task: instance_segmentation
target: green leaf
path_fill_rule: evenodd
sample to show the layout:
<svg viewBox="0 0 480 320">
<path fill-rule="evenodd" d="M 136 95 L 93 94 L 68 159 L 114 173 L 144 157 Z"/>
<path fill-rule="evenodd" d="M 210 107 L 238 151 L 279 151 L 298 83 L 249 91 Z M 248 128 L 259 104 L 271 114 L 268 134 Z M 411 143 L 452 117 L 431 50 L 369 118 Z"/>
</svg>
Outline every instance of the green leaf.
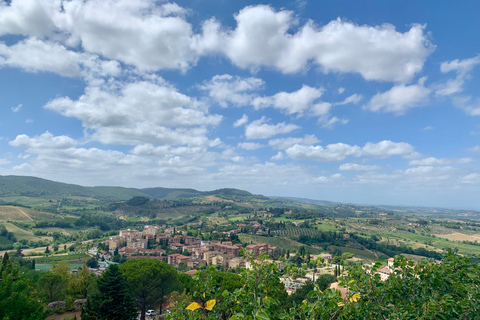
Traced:
<svg viewBox="0 0 480 320">
<path fill-rule="evenodd" d="M 266 312 L 262 310 L 259 310 L 256 314 L 255 318 L 261 320 L 270 320 L 270 318 Z"/>
</svg>

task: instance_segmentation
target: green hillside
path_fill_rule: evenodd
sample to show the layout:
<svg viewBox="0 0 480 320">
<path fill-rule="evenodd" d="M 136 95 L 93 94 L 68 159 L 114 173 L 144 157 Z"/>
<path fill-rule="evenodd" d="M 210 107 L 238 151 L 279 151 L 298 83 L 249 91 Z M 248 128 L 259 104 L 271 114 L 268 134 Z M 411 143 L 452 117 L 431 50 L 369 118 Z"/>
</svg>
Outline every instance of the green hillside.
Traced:
<svg viewBox="0 0 480 320">
<path fill-rule="evenodd" d="M 64 197 L 89 197 L 109 201 L 119 201 L 131 199 L 132 197 L 141 196 L 156 199 L 167 199 L 171 200 L 197 197 L 202 196 L 215 195 L 229 197 L 263 197 L 261 196 L 255 196 L 247 191 L 230 188 L 202 192 L 194 189 L 182 188 L 164 188 L 160 187 L 139 189 L 108 186 L 85 187 L 79 185 L 62 183 L 34 177 L 24 176 L 0 176 L 0 197 L 32 197 L 48 199 L 60 199 Z"/>
</svg>

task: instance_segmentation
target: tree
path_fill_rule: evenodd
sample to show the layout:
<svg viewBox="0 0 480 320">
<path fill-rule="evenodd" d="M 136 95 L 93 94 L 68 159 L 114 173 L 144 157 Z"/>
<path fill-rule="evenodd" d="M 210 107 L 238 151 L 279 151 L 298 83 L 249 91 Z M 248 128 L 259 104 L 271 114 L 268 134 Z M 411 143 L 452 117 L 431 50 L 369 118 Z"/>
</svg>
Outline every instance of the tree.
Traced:
<svg viewBox="0 0 480 320">
<path fill-rule="evenodd" d="M 173 267 L 162 261 L 151 259 L 136 259 L 127 261 L 120 266 L 120 269 L 125 276 L 131 292 L 141 312 L 141 320 L 145 320 L 145 313 L 148 307 L 159 307 L 161 314 L 162 310 L 162 306 L 165 301 L 165 296 L 179 287 L 179 283 L 177 279 L 177 272 Z"/>
<path fill-rule="evenodd" d="M 8 255 L 2 259 L 2 271 L 0 275 L 0 319 L 17 320 L 33 320 L 44 319 L 46 316 L 43 305 L 34 289 L 31 285 L 27 277 L 22 273 L 18 264 L 14 265 L 9 261 Z"/>
<path fill-rule="evenodd" d="M 73 279 L 71 287 L 72 294 L 77 298 L 85 299 L 95 289 L 95 279 L 92 273 L 88 268 L 84 262 L 83 266 L 79 270 L 78 275 L 77 273 L 77 278 Z"/>
<path fill-rule="evenodd" d="M 38 282 L 38 289 L 39 291 L 45 299 L 47 303 L 62 300 L 65 296 L 65 283 L 60 275 L 48 272 L 41 276 Z"/>
<path fill-rule="evenodd" d="M 93 257 L 91 258 L 86 262 L 86 266 L 90 268 L 98 268 L 99 266 L 98 261 L 94 258 Z"/>
<path fill-rule="evenodd" d="M 45 250 L 45 253 L 48 254 L 50 253 L 49 247 L 47 246 Z"/>
<path fill-rule="evenodd" d="M 118 265 L 114 264 L 110 266 L 98 280 L 98 291 L 88 297 L 85 305 L 82 310 L 82 320 L 131 320 L 136 319 L 137 311 L 134 300 L 130 294 L 124 275 L 120 271 Z"/>
</svg>

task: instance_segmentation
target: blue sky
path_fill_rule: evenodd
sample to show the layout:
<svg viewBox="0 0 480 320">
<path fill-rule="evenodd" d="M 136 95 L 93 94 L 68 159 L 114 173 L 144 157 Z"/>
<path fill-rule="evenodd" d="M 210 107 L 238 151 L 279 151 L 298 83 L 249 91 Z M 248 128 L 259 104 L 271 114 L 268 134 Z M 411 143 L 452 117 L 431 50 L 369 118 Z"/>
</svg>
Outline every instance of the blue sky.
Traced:
<svg viewBox="0 0 480 320">
<path fill-rule="evenodd" d="M 449 1 L 216 1 L 82 0 L 62 1 L 14 0 L 0 2 L 0 175 L 31 175 L 53 180 L 90 186 L 109 185 L 132 187 L 188 187 L 203 190 L 232 187 L 266 195 L 289 196 L 357 203 L 432 206 L 479 209 L 480 179 L 480 94 L 480 2 L 462 0 L 462 5 Z"/>
</svg>

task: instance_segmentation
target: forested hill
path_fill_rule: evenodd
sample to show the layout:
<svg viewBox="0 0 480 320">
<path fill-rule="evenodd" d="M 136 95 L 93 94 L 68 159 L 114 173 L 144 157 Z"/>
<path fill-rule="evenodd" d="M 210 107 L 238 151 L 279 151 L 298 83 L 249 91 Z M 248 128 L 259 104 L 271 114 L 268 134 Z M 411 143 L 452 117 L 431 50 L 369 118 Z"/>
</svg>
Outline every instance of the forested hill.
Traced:
<svg viewBox="0 0 480 320">
<path fill-rule="evenodd" d="M 113 201 L 126 200 L 136 196 L 141 196 L 156 199 L 175 199 L 214 195 L 225 195 L 243 197 L 259 197 L 247 191 L 229 188 L 215 190 L 202 192 L 194 189 L 166 188 L 146 188 L 142 189 L 104 186 L 88 187 L 72 184 L 67 184 L 29 176 L 0 176 L 0 197 L 14 196 L 60 198 L 69 196 L 88 197 Z"/>
</svg>

